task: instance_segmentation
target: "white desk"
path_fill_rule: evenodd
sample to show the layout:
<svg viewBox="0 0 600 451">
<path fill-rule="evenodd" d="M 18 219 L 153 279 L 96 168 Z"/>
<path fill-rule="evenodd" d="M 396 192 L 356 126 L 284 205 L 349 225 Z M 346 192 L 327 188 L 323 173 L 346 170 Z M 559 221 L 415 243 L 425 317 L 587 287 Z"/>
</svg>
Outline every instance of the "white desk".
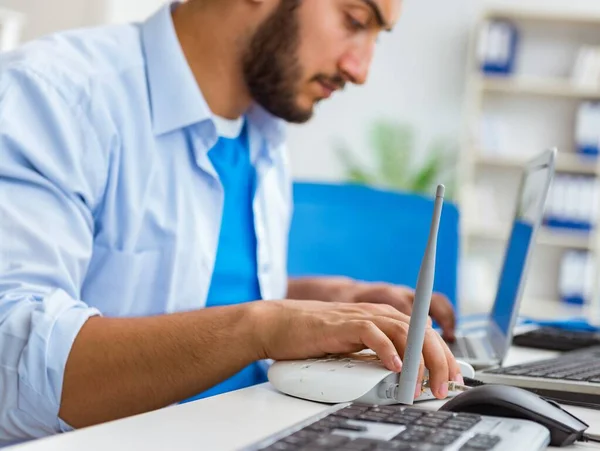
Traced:
<svg viewBox="0 0 600 451">
<path fill-rule="evenodd" d="M 32 442 L 8 449 L 12 451 L 119 451 L 142 450 L 146 451 L 183 450 L 236 450 L 260 440 L 273 433 L 293 425 L 325 410 L 328 406 L 287 397 L 276 392 L 267 384 L 183 405 L 176 406 L 118 421 Z M 513 348 L 510 352 L 506 364 L 515 364 L 553 356 L 551 352 Z M 600 434 L 600 411 L 567 406 L 568 410 L 590 425 L 589 433 Z M 566 449 L 600 449 L 600 444 L 582 443 Z M 418 405 L 428 409 L 438 409 L 443 401 L 429 401 Z"/>
</svg>

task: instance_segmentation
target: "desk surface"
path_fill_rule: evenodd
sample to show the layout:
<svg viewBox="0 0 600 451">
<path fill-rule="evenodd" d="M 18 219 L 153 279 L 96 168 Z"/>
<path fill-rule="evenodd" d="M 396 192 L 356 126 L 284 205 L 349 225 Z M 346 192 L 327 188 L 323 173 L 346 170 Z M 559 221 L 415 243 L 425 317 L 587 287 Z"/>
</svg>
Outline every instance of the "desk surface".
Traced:
<svg viewBox="0 0 600 451">
<path fill-rule="evenodd" d="M 283 429 L 291 426 L 325 410 L 328 406 L 296 399 L 279 394 L 268 383 L 258 386 L 195 402 L 171 407 L 157 411 L 36 441 L 10 448 L 15 451 L 79 451 L 84 449 L 88 451 L 162 450 L 235 450 L 247 446 Z M 551 352 L 511 348 L 506 363 L 510 365 L 554 356 Z M 600 411 L 568 406 L 568 410 L 590 425 L 589 433 L 600 434 Z M 418 405 L 423 408 L 438 409 L 444 401 L 428 401 Z M 599 445 L 582 443 L 567 449 L 600 449 Z"/>
</svg>

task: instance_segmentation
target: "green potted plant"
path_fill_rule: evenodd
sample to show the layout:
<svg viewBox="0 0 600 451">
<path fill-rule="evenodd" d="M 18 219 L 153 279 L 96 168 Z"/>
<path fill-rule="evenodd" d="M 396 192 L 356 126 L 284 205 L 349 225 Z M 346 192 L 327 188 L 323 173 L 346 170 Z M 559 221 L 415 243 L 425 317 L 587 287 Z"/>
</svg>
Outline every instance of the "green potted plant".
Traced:
<svg viewBox="0 0 600 451">
<path fill-rule="evenodd" d="M 415 148 L 415 131 L 410 125 L 403 123 L 397 123 L 385 120 L 378 120 L 372 126 L 368 135 L 370 148 L 374 164 L 372 169 L 367 165 L 357 159 L 352 151 L 345 145 L 339 143 L 336 150 L 345 172 L 345 177 L 348 182 L 362 184 L 385 189 L 416 193 L 424 195 L 433 195 L 436 185 L 443 182 L 446 186 L 446 198 L 452 200 L 455 195 L 455 163 L 456 153 L 448 146 L 454 146 L 450 140 L 436 140 L 428 149 L 426 158 L 421 163 L 416 160 L 417 152 Z"/>
</svg>

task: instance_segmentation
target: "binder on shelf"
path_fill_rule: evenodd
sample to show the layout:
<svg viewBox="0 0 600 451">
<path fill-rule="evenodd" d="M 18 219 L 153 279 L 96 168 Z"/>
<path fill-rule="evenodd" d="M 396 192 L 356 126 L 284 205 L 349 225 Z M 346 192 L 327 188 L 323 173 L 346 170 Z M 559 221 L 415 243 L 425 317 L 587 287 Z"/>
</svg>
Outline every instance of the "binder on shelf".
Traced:
<svg viewBox="0 0 600 451">
<path fill-rule="evenodd" d="M 590 89 L 600 89 L 600 47 L 594 46 L 589 46 L 585 45 L 579 49 L 571 75 L 571 83 L 577 86 Z"/>
<path fill-rule="evenodd" d="M 510 75 L 514 73 L 515 63 L 519 40 L 519 33 L 517 27 L 512 22 L 505 20 L 489 20 L 484 23 L 479 39 L 479 63 L 483 73 L 491 75 Z"/>
<path fill-rule="evenodd" d="M 590 232 L 596 227 L 598 208 L 598 200 L 600 195 L 598 179 L 593 176 L 562 174 L 557 174 L 552 184 L 544 217 L 544 225 L 550 228 L 572 230 L 584 232 Z"/>
<path fill-rule="evenodd" d="M 563 302 L 574 305 L 583 305 L 591 302 L 594 291 L 594 279 L 596 268 L 595 258 L 592 253 L 585 251 L 576 251 L 572 250 L 565 253 L 561 261 L 559 279 L 559 290 L 560 296 Z"/>
<path fill-rule="evenodd" d="M 576 131 L 575 135 L 577 152 L 583 155 L 597 156 L 600 152 L 600 102 L 594 102 L 588 101 L 582 103 L 578 109 L 576 123 Z"/>
</svg>

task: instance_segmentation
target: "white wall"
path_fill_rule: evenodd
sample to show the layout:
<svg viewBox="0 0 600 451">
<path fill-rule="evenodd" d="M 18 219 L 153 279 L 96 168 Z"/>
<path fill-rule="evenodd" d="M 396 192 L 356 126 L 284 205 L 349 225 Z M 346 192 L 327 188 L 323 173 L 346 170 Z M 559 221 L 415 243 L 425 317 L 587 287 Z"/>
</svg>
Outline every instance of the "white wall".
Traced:
<svg viewBox="0 0 600 451">
<path fill-rule="evenodd" d="M 96 24 L 103 21 L 103 12 L 102 5 L 104 0 L 0 0 L 0 7 L 4 7 L 25 13 L 27 18 L 25 26 L 23 39 L 27 40 L 59 30 Z"/>
<path fill-rule="evenodd" d="M 56 31 L 65 29 L 96 25 L 104 23 L 118 23 L 142 20 L 158 9 L 167 0 L 0 0 L 0 7 L 4 7 L 25 13 L 27 18 L 23 39 L 27 40 Z"/>
<path fill-rule="evenodd" d="M 139 21 L 144 19 L 160 8 L 162 4 L 166 3 L 166 0 L 106 0 L 107 4 L 107 15 L 106 17 L 108 22 L 119 23 L 133 21 Z"/>
</svg>

